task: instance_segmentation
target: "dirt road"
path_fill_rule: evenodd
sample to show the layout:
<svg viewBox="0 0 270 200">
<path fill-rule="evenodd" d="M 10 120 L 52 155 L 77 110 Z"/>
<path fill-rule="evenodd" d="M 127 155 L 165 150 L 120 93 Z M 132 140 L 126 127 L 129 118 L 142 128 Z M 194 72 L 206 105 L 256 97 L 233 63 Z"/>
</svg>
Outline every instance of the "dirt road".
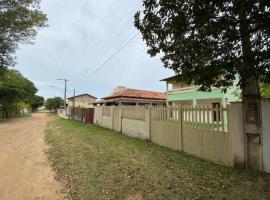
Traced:
<svg viewBox="0 0 270 200">
<path fill-rule="evenodd" d="M 37 113 L 29 117 L 14 120 L 6 122 L 0 124 L 0 200 L 50 200 L 63 199 L 63 195 L 60 193 L 61 189 L 60 185 L 54 178 L 54 174 L 51 168 L 44 152 L 46 150 L 46 146 L 44 142 L 44 130 L 49 119 L 46 113 Z"/>
</svg>

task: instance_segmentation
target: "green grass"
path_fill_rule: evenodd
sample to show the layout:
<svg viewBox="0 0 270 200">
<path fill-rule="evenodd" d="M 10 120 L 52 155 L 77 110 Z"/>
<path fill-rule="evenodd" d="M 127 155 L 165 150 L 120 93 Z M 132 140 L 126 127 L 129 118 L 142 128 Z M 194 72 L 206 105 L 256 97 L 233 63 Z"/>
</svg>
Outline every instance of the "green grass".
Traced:
<svg viewBox="0 0 270 200">
<path fill-rule="evenodd" d="M 228 168 L 195 158 L 184 154 L 180 152 L 161 147 L 152 143 L 130 138 L 110 130 L 94 126 L 90 127 L 81 123 L 57 118 L 54 117 L 54 120 L 50 121 L 46 133 L 46 140 L 50 146 L 50 148 L 47 153 L 57 174 L 57 179 L 62 182 L 68 190 L 72 199 L 87 199 L 91 200 L 108 199 L 149 199 L 153 200 L 164 199 L 255 199 L 270 199 L 270 181 L 268 176 L 244 170 Z"/>
</svg>

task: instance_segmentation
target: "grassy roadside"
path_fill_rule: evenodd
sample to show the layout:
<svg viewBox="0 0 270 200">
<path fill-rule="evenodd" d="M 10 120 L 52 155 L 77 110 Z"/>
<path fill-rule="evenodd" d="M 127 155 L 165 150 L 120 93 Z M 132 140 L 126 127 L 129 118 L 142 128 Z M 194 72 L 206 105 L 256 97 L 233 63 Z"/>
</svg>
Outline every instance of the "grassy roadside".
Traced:
<svg viewBox="0 0 270 200">
<path fill-rule="evenodd" d="M 48 125 L 46 132 L 46 141 L 51 147 L 47 153 L 53 167 L 56 171 L 58 179 L 63 182 L 70 193 L 72 199 L 126 199 L 130 200 L 153 199 L 266 199 L 270 199 L 270 182 L 269 177 L 247 171 L 241 170 L 233 169 L 210 163 L 151 143 L 129 138 L 113 131 L 93 126 L 92 128 L 78 122 L 54 118 Z"/>
</svg>

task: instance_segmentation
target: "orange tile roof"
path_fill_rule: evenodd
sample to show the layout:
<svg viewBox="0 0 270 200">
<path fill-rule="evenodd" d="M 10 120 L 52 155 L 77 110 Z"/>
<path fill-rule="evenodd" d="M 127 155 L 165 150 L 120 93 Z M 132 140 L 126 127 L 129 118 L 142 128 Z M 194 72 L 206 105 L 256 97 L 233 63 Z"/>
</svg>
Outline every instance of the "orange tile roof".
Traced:
<svg viewBox="0 0 270 200">
<path fill-rule="evenodd" d="M 127 89 L 122 89 L 121 91 L 117 92 L 110 96 L 105 97 L 102 99 L 112 99 L 122 97 L 131 98 L 148 99 L 164 100 L 166 99 L 166 95 L 164 93 L 151 91 L 142 90 L 126 88 Z"/>
</svg>

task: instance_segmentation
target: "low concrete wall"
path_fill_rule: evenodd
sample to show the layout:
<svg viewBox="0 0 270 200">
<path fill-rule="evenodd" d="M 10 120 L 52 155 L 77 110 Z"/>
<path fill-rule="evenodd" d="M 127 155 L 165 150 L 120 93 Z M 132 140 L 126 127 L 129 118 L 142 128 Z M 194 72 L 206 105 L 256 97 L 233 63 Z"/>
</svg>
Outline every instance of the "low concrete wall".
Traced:
<svg viewBox="0 0 270 200">
<path fill-rule="evenodd" d="M 231 114 L 230 118 L 231 122 L 228 123 L 231 124 L 230 130 L 231 128 L 232 145 L 232 149 L 234 164 L 234 166 L 245 168 L 246 164 L 245 145 L 245 137 L 243 123 L 243 119 L 242 102 L 235 102 L 231 103 Z"/>
<path fill-rule="evenodd" d="M 270 173 L 270 99 L 263 99 L 262 102 L 261 107 L 262 105 L 262 138 L 263 144 L 262 142 L 263 148 L 263 168 L 265 172 Z"/>
<path fill-rule="evenodd" d="M 141 139 L 146 140 L 150 139 L 149 128 L 149 123 L 146 122 L 148 121 L 137 120 L 133 119 L 129 119 L 123 118 L 122 121 L 122 133 L 123 133 L 131 137 L 137 138 Z"/>
<path fill-rule="evenodd" d="M 99 125 L 101 125 L 102 121 L 102 107 L 95 107 L 94 110 L 94 124 Z"/>
<path fill-rule="evenodd" d="M 112 129 L 112 117 L 108 116 L 103 116 L 102 119 L 102 121 L 100 125 L 105 128 Z"/>
</svg>

